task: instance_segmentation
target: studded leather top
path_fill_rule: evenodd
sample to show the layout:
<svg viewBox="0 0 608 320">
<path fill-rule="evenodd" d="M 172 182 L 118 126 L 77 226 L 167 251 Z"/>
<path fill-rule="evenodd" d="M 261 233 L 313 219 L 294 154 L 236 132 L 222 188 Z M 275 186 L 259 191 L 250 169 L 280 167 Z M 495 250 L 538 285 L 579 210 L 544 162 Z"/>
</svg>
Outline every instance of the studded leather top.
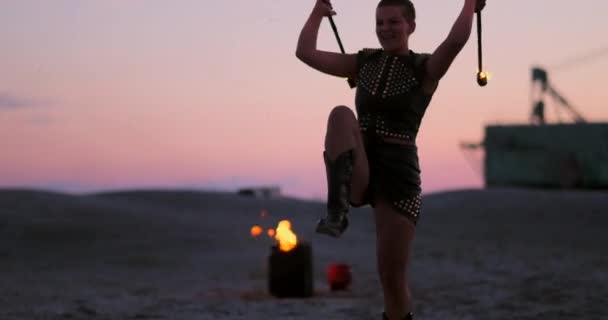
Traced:
<svg viewBox="0 0 608 320">
<path fill-rule="evenodd" d="M 419 54 L 412 51 L 407 55 L 396 55 L 388 53 L 381 49 L 363 49 L 357 53 L 357 88 L 355 101 L 360 127 L 363 133 L 377 136 L 410 140 L 414 140 L 418 132 L 422 118 L 433 96 L 423 92 L 421 85 L 425 70 L 425 63 L 430 55 L 426 54 Z"/>
</svg>

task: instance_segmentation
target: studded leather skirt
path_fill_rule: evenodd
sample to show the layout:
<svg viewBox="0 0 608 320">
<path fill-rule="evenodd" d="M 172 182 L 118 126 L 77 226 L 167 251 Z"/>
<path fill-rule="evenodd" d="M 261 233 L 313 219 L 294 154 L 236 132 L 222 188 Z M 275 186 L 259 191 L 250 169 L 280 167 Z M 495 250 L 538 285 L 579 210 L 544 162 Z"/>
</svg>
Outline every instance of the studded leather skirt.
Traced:
<svg viewBox="0 0 608 320">
<path fill-rule="evenodd" d="M 369 164 L 370 176 L 369 184 L 366 196 L 362 205 L 370 204 L 373 208 L 379 199 L 386 201 L 392 205 L 394 209 L 416 224 L 419 218 L 421 202 L 421 187 L 420 170 L 416 144 L 411 144 L 407 145 L 387 142 L 381 137 L 369 134 L 364 134 L 365 148 Z"/>
</svg>

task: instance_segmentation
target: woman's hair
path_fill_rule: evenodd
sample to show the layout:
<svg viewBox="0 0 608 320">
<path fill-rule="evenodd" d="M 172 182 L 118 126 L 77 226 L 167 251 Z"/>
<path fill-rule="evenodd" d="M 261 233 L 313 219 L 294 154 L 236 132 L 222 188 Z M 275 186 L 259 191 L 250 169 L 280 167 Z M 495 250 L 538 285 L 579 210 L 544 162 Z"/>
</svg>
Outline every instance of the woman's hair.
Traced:
<svg viewBox="0 0 608 320">
<path fill-rule="evenodd" d="M 403 15 L 405 19 L 409 22 L 415 21 L 416 15 L 415 8 L 413 4 L 410 0 L 381 0 L 378 4 L 377 8 L 378 7 L 391 6 L 398 6 L 402 7 L 403 11 Z"/>
</svg>

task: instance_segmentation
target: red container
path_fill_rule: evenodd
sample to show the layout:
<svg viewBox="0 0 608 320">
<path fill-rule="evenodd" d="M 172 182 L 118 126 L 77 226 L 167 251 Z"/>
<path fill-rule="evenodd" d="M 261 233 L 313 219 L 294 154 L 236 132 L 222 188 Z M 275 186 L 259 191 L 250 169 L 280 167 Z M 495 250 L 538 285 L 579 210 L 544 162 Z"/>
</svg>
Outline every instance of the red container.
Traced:
<svg viewBox="0 0 608 320">
<path fill-rule="evenodd" d="M 327 272 L 327 281 L 331 291 L 344 290 L 348 289 L 351 285 L 352 279 L 351 267 L 347 264 L 341 263 L 333 263 L 328 265 Z"/>
</svg>

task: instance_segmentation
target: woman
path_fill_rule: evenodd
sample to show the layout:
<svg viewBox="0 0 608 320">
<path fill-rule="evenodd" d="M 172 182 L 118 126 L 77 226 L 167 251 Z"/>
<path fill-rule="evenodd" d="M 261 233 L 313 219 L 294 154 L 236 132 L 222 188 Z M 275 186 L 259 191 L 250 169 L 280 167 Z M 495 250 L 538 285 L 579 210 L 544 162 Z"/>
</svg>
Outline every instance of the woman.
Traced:
<svg viewBox="0 0 608 320">
<path fill-rule="evenodd" d="M 327 216 L 317 225 L 317 232 L 338 238 L 348 227 L 347 214 L 350 206 L 371 205 L 374 209 L 377 239 L 377 262 L 384 295 L 384 319 L 412 319 L 412 303 L 406 275 L 410 251 L 421 206 L 420 172 L 415 140 L 423 115 L 440 81 L 470 37 L 474 13 L 483 9 L 486 0 L 465 0 L 462 10 L 447 37 L 432 54 L 419 54 L 410 49 L 408 38 L 416 29 L 414 6 L 410 0 L 380 0 L 376 10 L 376 33 L 382 49 L 364 49 L 355 54 L 343 54 L 318 50 L 316 46 L 319 27 L 323 17 L 335 14 L 328 0 L 317 0 L 315 5 L 299 36 L 296 56 L 310 67 L 327 74 L 356 80 L 357 88 L 355 101 L 357 116 L 346 106 L 337 106 L 330 112 L 326 134 L 324 155 L 328 184 Z"/>
</svg>

